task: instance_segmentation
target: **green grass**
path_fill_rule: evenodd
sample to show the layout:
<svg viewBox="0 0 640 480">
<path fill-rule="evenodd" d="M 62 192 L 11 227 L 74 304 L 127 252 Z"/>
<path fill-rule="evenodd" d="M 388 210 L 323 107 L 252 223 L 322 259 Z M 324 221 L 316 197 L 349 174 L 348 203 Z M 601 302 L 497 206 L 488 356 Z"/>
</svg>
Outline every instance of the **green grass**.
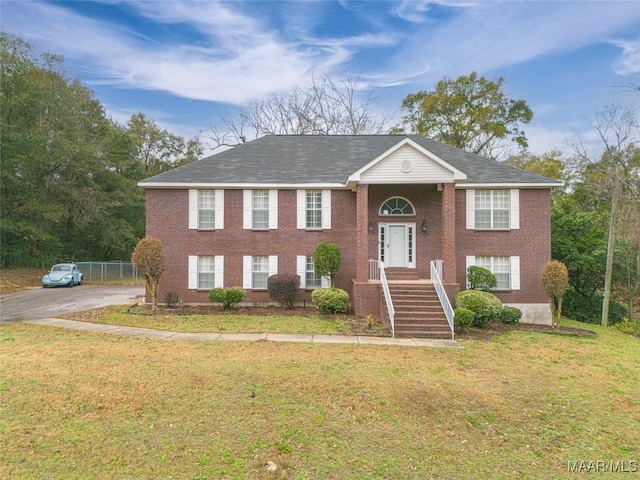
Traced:
<svg viewBox="0 0 640 480">
<path fill-rule="evenodd" d="M 261 479 L 272 478 L 309 479 L 462 479 L 550 479 L 583 478 L 567 471 L 567 461 L 640 461 L 640 340 L 613 330 L 591 325 L 597 338 L 570 337 L 529 332 L 512 332 L 487 341 L 462 340 L 463 349 L 439 349 L 386 346 L 300 344 L 261 342 L 175 342 L 72 331 L 14 322 L 0 328 L 1 403 L 0 432 L 0 478 L 65 478 Z M 264 463 L 270 459 L 280 467 L 274 475 L 267 472 Z M 609 474 L 597 474 L 594 478 L 618 478 Z"/>
<path fill-rule="evenodd" d="M 210 332 L 269 333 L 315 334 L 341 334 L 347 332 L 347 327 L 340 320 L 333 322 L 315 317 L 306 317 L 295 315 L 235 315 L 231 314 L 199 315 L 137 315 L 122 312 L 107 314 L 91 321 L 99 323 L 139 327 L 190 333 Z"/>
</svg>

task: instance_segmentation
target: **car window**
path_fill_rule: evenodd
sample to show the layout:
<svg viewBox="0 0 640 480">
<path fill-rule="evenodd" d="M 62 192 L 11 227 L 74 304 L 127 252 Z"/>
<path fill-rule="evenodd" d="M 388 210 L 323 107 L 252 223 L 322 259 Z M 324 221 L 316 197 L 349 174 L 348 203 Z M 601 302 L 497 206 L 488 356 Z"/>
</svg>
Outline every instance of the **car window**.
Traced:
<svg viewBox="0 0 640 480">
<path fill-rule="evenodd" d="M 70 269 L 71 268 L 67 265 L 57 265 L 52 268 L 52 271 L 69 271 Z"/>
</svg>

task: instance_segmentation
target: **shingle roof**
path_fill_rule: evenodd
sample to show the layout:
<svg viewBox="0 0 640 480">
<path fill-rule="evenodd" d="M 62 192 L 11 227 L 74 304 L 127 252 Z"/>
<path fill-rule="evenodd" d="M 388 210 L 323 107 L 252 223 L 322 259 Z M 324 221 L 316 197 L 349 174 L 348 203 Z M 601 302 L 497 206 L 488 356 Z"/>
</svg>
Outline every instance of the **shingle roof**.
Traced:
<svg viewBox="0 0 640 480">
<path fill-rule="evenodd" d="M 348 177 L 408 137 L 449 164 L 467 175 L 466 184 L 483 184 L 492 183 L 558 185 L 556 181 L 477 155 L 447 145 L 418 135 L 341 135 L 337 136 L 285 135 L 268 135 L 258 139 L 147 179 L 139 183 L 142 187 L 154 184 L 187 184 L 191 183 L 232 184 L 272 184 L 285 185 L 308 184 L 346 184 Z"/>
</svg>

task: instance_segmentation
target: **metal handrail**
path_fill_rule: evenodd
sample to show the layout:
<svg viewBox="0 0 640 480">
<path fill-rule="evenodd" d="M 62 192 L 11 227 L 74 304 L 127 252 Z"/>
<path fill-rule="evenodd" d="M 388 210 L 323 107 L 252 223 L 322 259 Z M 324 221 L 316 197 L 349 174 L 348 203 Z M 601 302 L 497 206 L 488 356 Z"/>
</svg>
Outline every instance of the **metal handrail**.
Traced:
<svg viewBox="0 0 640 480">
<path fill-rule="evenodd" d="M 391 297 L 389 286 L 387 280 L 383 262 L 378 259 L 378 264 L 382 288 L 383 290 L 391 327 L 392 337 L 395 338 L 395 327 L 394 323 L 395 311 Z"/>
<path fill-rule="evenodd" d="M 437 263 L 431 260 L 431 279 L 434 286 L 448 322 L 449 324 L 452 336 L 452 339 L 454 339 L 454 318 L 455 314 L 444 289 L 442 282 L 438 273 Z"/>
</svg>

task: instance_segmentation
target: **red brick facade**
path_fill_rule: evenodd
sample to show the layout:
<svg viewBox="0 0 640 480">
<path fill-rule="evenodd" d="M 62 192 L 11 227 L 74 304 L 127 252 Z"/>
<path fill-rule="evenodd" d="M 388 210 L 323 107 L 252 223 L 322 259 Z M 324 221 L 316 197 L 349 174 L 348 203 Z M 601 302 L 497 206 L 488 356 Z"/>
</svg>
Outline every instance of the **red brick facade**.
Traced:
<svg viewBox="0 0 640 480">
<path fill-rule="evenodd" d="M 193 255 L 224 255 L 224 287 L 243 286 L 243 255 L 278 255 L 278 273 L 296 273 L 296 256 L 313 254 L 320 241 L 339 244 L 342 257 L 341 268 L 335 280 L 336 286 L 349 292 L 355 313 L 380 316 L 380 284 L 369 282 L 369 259 L 378 259 L 378 227 L 379 223 L 408 222 L 415 223 L 415 271 L 419 278 L 430 278 L 430 260 L 444 259 L 443 280 L 451 297 L 466 283 L 466 255 L 520 256 L 520 290 L 495 292 L 505 303 L 545 303 L 546 298 L 539 285 L 539 271 L 550 258 L 550 189 L 520 189 L 520 229 L 487 232 L 466 229 L 465 189 L 455 189 L 454 183 L 420 185 L 357 185 L 357 190 L 333 190 L 331 196 L 331 229 L 308 231 L 297 228 L 296 189 L 285 189 L 278 191 L 278 229 L 257 231 L 243 229 L 243 191 L 239 189 L 224 190 L 224 229 L 201 231 L 188 229 L 189 194 L 187 189 L 147 189 L 147 234 L 162 240 L 167 258 L 159 295 L 160 303 L 167 292 L 177 292 L 181 300 L 187 303 L 208 303 L 208 291 L 188 290 L 188 256 Z M 379 210 L 384 201 L 393 196 L 403 197 L 415 207 L 415 216 L 405 217 L 379 216 Z M 265 290 L 246 291 L 246 302 L 270 302 Z M 310 294 L 308 289 L 299 298 L 310 304 Z M 421 231 L 424 221 L 426 232 Z"/>
</svg>

